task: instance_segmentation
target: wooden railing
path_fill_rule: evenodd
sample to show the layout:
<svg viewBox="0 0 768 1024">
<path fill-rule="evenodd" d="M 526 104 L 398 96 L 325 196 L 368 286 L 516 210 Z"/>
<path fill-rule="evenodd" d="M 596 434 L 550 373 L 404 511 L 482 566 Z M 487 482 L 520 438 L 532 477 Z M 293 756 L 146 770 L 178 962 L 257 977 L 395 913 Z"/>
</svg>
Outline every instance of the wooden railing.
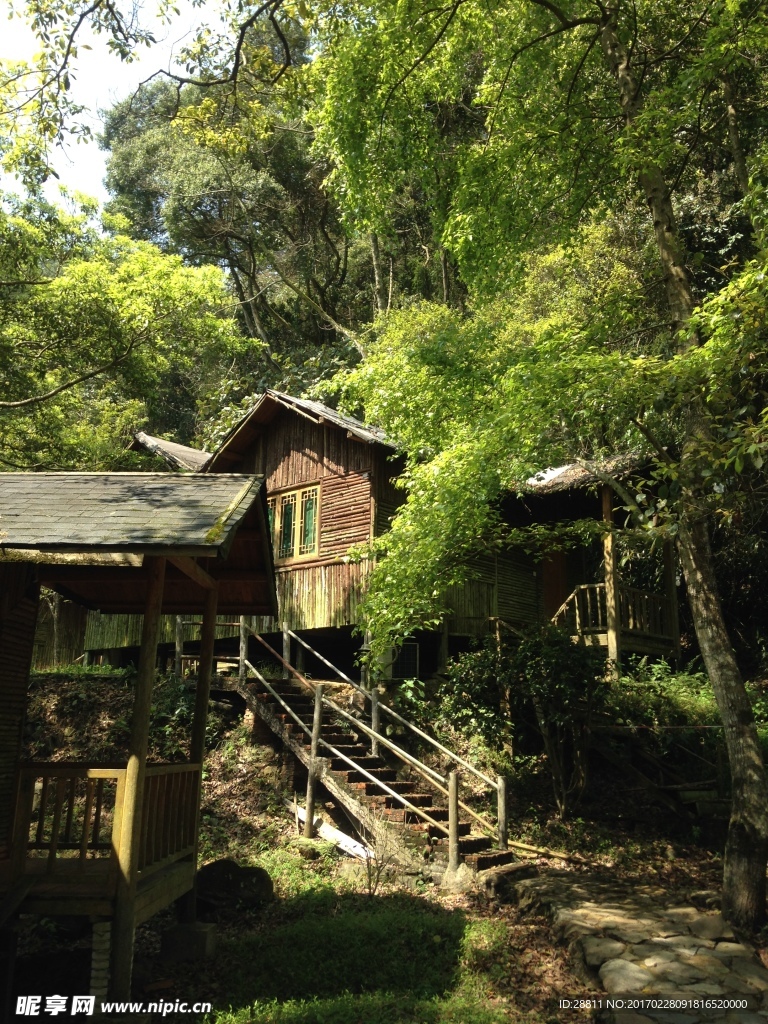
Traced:
<svg viewBox="0 0 768 1024">
<path fill-rule="evenodd" d="M 13 839 L 13 867 L 15 875 L 24 875 L 34 862 L 44 861 L 47 875 L 86 871 L 96 861 L 106 864 L 108 878 L 116 877 L 118 849 L 121 831 L 126 769 L 124 765 L 85 765 L 74 762 L 25 763 L 20 769 Z M 200 779 L 200 764 L 163 765 L 148 766 L 145 780 L 139 862 L 139 878 L 193 852 L 195 848 Z"/>
<path fill-rule="evenodd" d="M 143 803 L 141 840 L 139 850 L 139 878 L 144 877 L 168 864 L 194 853 L 196 846 L 197 815 L 199 803 L 201 771 L 199 764 L 186 764 L 168 765 L 151 765 L 147 768 Z"/>
<path fill-rule="evenodd" d="M 672 611 L 669 598 L 634 588 L 619 587 L 619 604 L 621 633 L 663 640 L 675 641 Z M 608 626 L 605 584 L 586 584 L 578 586 L 553 616 L 552 621 L 557 625 L 567 628 L 575 636 L 607 633 Z"/>
</svg>

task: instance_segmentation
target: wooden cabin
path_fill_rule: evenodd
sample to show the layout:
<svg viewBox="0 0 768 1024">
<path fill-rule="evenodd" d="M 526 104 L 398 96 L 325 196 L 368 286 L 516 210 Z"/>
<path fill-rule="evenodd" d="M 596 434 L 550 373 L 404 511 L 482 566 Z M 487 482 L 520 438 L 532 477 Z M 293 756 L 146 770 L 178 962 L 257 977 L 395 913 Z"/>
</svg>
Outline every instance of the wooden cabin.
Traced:
<svg viewBox="0 0 768 1024">
<path fill-rule="evenodd" d="M 203 473 L 258 472 L 265 477 L 276 573 L 279 611 L 277 619 L 260 619 L 253 626 L 278 646 L 283 622 L 346 672 L 352 672 L 362 639 L 353 633 L 370 564 L 348 559 L 348 549 L 384 534 L 405 493 L 394 485 L 403 463 L 383 432 L 316 402 L 268 389 L 211 454 L 139 433 L 135 447 L 152 452 L 178 471 Z M 612 658 L 620 655 L 619 633 L 624 634 L 623 650 L 670 655 L 677 642 L 674 572 L 662 595 L 624 589 L 614 592 L 609 581 L 619 578 L 604 567 L 615 563 L 615 555 L 600 546 L 538 561 L 520 551 L 473 558 L 467 582 L 448 591 L 447 604 L 453 610 L 440 631 L 419 633 L 398 652 L 390 671 L 395 677 L 427 676 L 442 669 L 448 656 L 466 648 L 470 640 L 491 631 L 499 619 L 518 629 L 551 619 L 570 626 L 575 636 L 606 646 Z M 552 522 L 559 518 L 606 517 L 596 477 L 574 466 L 551 471 L 528 483 L 525 497 L 510 497 L 503 510 L 511 523 Z M 137 644 L 140 620 L 96 621 L 92 616 L 86 632 L 86 649 L 115 652 Z M 237 653 L 237 629 L 221 624 L 220 650 Z M 164 626 L 169 652 L 175 633 L 170 621 Z M 620 610 L 622 629 L 612 609 Z"/>
<path fill-rule="evenodd" d="M 680 649 L 675 553 L 671 541 L 664 542 L 657 587 L 653 590 L 629 586 L 622 578 L 618 563 L 617 539 L 626 522 L 626 517 L 613 491 L 588 470 L 577 464 L 546 471 L 528 482 L 525 495 L 507 509 L 508 516 L 517 526 L 538 522 L 554 523 L 589 519 L 600 520 L 610 529 L 590 545 L 552 553 L 542 564 L 543 611 L 546 618 L 568 629 L 577 641 L 605 646 L 609 658 L 617 664 L 626 653 L 661 657 L 679 657 Z"/>
<path fill-rule="evenodd" d="M 0 482 L 0 930 L 17 914 L 85 916 L 94 926 L 93 995 L 129 998 L 135 926 L 193 890 L 196 869 L 200 791 L 216 614 L 275 614 L 276 602 L 262 478 L 255 475 L 184 476 L 172 474 L 3 473 Z M 127 760 L 121 764 L 23 763 L 21 754 L 29 672 L 41 584 L 85 607 L 109 613 L 142 614 L 143 626 Z M 149 712 L 155 673 L 160 613 L 203 615 L 195 714 L 186 764 L 147 764 Z"/>
<path fill-rule="evenodd" d="M 178 470 L 204 473 L 257 472 L 265 477 L 274 553 L 279 612 L 277 619 L 259 619 L 253 626 L 279 647 L 282 624 L 303 635 L 314 648 L 351 673 L 363 638 L 353 634 L 371 563 L 349 560 L 348 550 L 385 533 L 405 493 L 394 485 L 403 463 L 383 432 L 316 402 L 268 390 L 233 428 L 212 455 L 139 433 L 134 446 L 153 452 Z M 491 620 L 496 615 L 523 626 L 541 618 L 541 579 L 535 563 L 523 553 L 474 559 L 466 586 L 452 588 L 448 599 L 454 611 L 441 633 L 421 633 L 394 655 L 389 671 L 396 676 L 428 676 L 443 665 L 447 656 L 492 629 Z M 85 633 L 87 650 L 109 651 L 135 644 L 140 622 L 99 622 L 92 618 Z M 170 643 L 174 628 L 169 622 L 164 629 Z M 236 650 L 235 631 L 230 627 L 232 650 Z"/>
</svg>

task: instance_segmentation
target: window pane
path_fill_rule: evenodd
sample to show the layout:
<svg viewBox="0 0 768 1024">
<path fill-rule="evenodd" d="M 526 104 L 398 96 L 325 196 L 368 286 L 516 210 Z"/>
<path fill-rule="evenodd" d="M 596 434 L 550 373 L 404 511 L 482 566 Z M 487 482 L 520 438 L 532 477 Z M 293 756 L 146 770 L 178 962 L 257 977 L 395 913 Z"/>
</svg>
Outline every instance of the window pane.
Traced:
<svg viewBox="0 0 768 1024">
<path fill-rule="evenodd" d="M 315 553 L 317 547 L 316 538 L 317 516 L 317 500 L 318 494 L 316 487 L 302 492 L 301 497 L 301 521 L 299 555 Z"/>
<path fill-rule="evenodd" d="M 294 553 L 296 494 L 287 494 L 281 498 L 280 511 L 280 529 L 278 557 L 291 557 Z"/>
</svg>

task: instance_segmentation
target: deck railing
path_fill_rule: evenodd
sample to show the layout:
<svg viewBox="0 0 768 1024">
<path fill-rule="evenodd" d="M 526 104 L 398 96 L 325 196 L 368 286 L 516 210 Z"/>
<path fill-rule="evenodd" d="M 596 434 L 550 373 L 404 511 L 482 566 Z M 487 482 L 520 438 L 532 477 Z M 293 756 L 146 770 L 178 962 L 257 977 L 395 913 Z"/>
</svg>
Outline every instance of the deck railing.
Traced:
<svg viewBox="0 0 768 1024">
<path fill-rule="evenodd" d="M 68 762 L 26 763 L 20 767 L 13 840 L 13 869 L 16 876 L 26 874 L 35 862 L 44 862 L 47 875 L 87 871 L 96 860 L 107 865 L 107 876 L 116 878 L 118 849 L 121 831 L 126 769 L 124 765 L 88 765 Z M 139 861 L 139 878 L 194 852 L 201 765 L 196 764 L 150 765 L 146 770 Z"/>
<path fill-rule="evenodd" d="M 670 601 L 667 597 L 624 586 L 618 588 L 621 633 L 661 640 L 675 641 L 672 612 Z M 608 621 L 605 583 L 578 585 L 552 618 L 553 622 L 570 630 L 573 636 L 582 636 L 607 633 Z"/>
</svg>

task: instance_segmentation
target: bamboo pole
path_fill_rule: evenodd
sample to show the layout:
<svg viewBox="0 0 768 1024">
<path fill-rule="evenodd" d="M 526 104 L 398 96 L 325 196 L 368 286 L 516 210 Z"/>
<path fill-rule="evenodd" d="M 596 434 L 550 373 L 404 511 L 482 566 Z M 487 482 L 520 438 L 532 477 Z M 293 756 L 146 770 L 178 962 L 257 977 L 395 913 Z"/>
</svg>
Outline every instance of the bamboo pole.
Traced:
<svg viewBox="0 0 768 1024">
<path fill-rule="evenodd" d="M 177 615 L 175 621 L 175 649 L 174 674 L 179 680 L 182 676 L 183 666 L 183 620 L 181 615 Z"/>
<path fill-rule="evenodd" d="M 206 591 L 201 633 L 200 657 L 196 690 L 196 696 L 190 746 L 190 762 L 202 764 L 205 756 L 205 738 L 212 676 L 218 594 L 217 589 Z"/>
<path fill-rule="evenodd" d="M 503 776 L 499 776 L 497 782 L 498 835 L 499 850 L 508 850 L 508 815 L 507 792 L 507 779 Z"/>
<path fill-rule="evenodd" d="M 118 839 L 117 857 L 119 870 L 113 927 L 111 996 L 119 1000 L 130 999 L 135 923 L 135 900 L 138 865 L 143 793 L 146 767 L 151 699 L 156 669 L 157 647 L 166 563 L 163 557 L 147 556 L 144 561 L 147 577 L 142 638 L 138 668 L 121 819 L 122 825 Z"/>
<path fill-rule="evenodd" d="M 603 537 L 604 556 L 607 632 L 607 651 L 609 660 L 618 668 L 621 656 L 621 617 L 619 601 L 618 564 L 615 534 L 611 528 Z M 613 511 L 612 492 L 608 486 L 604 485 L 602 491 L 602 503 L 603 521 L 612 528 L 614 520 Z"/>
<path fill-rule="evenodd" d="M 282 626 L 283 660 L 283 671 L 282 675 L 284 679 L 289 679 L 289 667 L 291 664 L 291 637 L 288 622 L 283 621 Z"/>
<path fill-rule="evenodd" d="M 245 684 L 247 676 L 247 671 L 246 662 L 248 658 L 248 648 L 249 628 L 246 615 L 240 615 L 240 622 L 239 653 L 239 661 L 238 680 L 240 687 Z"/>
<path fill-rule="evenodd" d="M 379 697 L 378 688 L 374 685 L 370 691 L 371 711 L 371 728 L 375 734 L 380 734 L 380 720 Z M 374 735 L 371 740 L 371 752 L 373 756 L 379 756 L 379 746 L 378 735 Z"/>
<path fill-rule="evenodd" d="M 315 692 L 314 714 L 310 750 L 310 761 L 307 784 L 306 807 L 306 815 L 303 832 L 304 838 L 312 838 L 315 809 L 316 771 L 317 752 L 319 743 L 322 724 L 323 696 L 323 685 L 318 683 Z"/>
<path fill-rule="evenodd" d="M 459 863 L 459 788 L 458 773 L 450 772 L 448 776 L 448 800 L 449 828 L 448 843 L 449 847 L 448 856 L 448 871 L 458 871 Z"/>
</svg>

